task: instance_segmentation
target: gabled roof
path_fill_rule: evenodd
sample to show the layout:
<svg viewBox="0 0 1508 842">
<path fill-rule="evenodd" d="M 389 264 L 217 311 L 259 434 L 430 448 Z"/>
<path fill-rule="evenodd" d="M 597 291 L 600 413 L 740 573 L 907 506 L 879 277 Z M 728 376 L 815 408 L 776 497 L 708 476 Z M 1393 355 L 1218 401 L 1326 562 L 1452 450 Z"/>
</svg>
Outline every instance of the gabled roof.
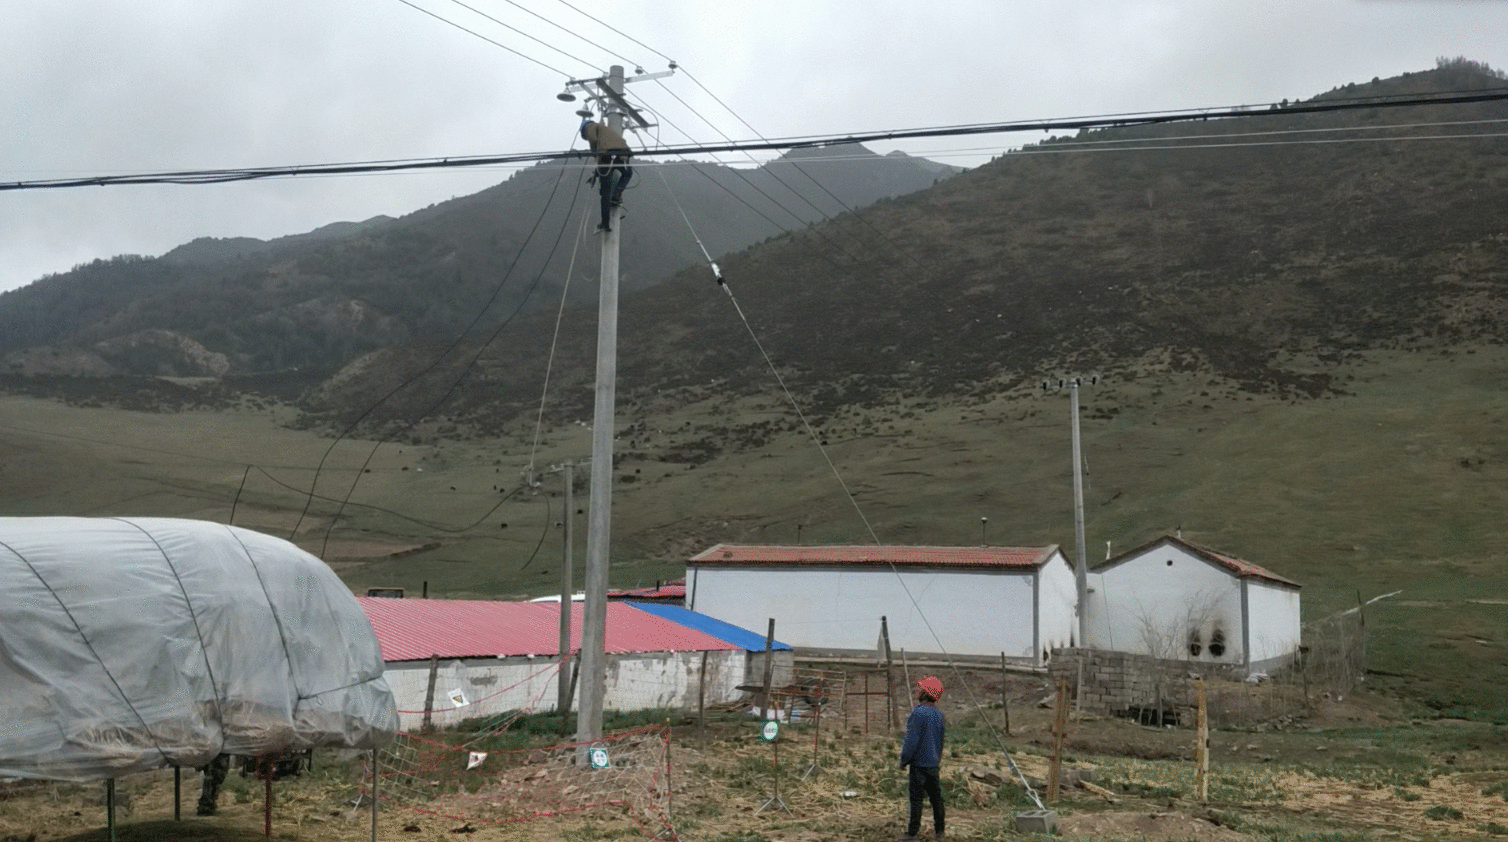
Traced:
<svg viewBox="0 0 1508 842">
<path fill-rule="evenodd" d="M 1122 553 L 1096 567 L 1096 573 L 1115 566 L 1128 559 L 1145 553 L 1162 544 L 1172 544 L 1196 556 L 1228 570 L 1240 578 L 1257 578 L 1297 588 L 1302 587 L 1298 583 L 1278 575 L 1256 564 L 1217 551 L 1171 535 L 1165 535 L 1143 545 Z"/>
<path fill-rule="evenodd" d="M 749 651 L 760 652 L 764 651 L 765 635 L 682 607 L 663 603 L 631 603 L 627 604 L 665 619 L 700 631 Z M 793 648 L 788 644 L 776 640 L 771 643 L 772 650 L 788 650 Z"/>
<path fill-rule="evenodd" d="M 427 660 L 434 654 L 442 658 L 491 658 L 523 655 L 558 656 L 559 603 L 416 599 L 356 598 L 373 626 L 384 662 Z M 715 651 L 741 648 L 715 636 L 670 621 L 624 603 L 607 603 L 605 650 L 611 653 L 670 651 Z M 582 606 L 577 603 L 572 618 L 571 649 L 579 649 Z"/>
<path fill-rule="evenodd" d="M 826 546 L 752 545 L 718 544 L 690 558 L 690 565 L 715 566 L 889 566 L 1031 570 L 1040 568 L 1059 552 L 1056 545 L 1035 548 L 982 546 L 964 547 L 871 545 L 832 545 Z"/>
</svg>

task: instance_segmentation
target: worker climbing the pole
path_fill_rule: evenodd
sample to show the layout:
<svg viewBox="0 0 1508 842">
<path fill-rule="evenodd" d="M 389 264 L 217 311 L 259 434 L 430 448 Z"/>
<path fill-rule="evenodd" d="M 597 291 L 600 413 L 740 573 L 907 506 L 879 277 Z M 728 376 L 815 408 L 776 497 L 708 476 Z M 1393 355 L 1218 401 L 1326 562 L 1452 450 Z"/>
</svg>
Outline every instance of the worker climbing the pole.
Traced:
<svg viewBox="0 0 1508 842">
<path fill-rule="evenodd" d="M 938 772 L 944 744 L 945 718 L 936 705 L 943 692 L 942 682 L 932 675 L 917 680 L 917 704 L 908 716 L 899 761 L 901 769 L 909 767 L 908 786 L 909 811 L 907 829 L 900 839 L 915 840 L 920 829 L 922 802 L 924 794 L 932 809 L 935 841 L 944 839 L 945 813 Z"/>
<path fill-rule="evenodd" d="M 601 199 L 601 221 L 597 230 L 604 231 L 611 230 L 612 211 L 621 205 L 624 191 L 634 173 L 630 164 L 632 152 L 621 133 L 611 127 L 586 118 L 580 126 L 580 133 L 592 151 L 598 153 L 597 164 L 592 179 L 598 182 Z"/>
</svg>

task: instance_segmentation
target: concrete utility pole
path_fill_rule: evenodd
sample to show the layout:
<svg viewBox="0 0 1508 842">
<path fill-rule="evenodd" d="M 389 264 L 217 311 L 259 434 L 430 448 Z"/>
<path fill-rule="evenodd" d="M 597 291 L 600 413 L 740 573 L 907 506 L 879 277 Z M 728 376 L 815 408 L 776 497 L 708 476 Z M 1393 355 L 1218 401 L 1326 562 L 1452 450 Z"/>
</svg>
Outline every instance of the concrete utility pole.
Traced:
<svg viewBox="0 0 1508 842">
<path fill-rule="evenodd" d="M 586 567 L 581 638 L 577 742 L 600 739 L 606 682 L 605 633 L 607 592 L 610 552 L 611 498 L 615 417 L 616 359 L 618 312 L 619 256 L 622 215 L 621 207 L 611 209 L 610 229 L 601 233 L 601 260 L 598 337 L 590 483 Z M 626 82 L 663 78 L 674 73 L 674 64 L 669 72 L 636 75 L 626 80 L 623 66 L 611 65 L 608 76 L 587 80 L 571 80 L 557 99 L 574 102 L 573 90 L 583 92 L 600 105 L 607 125 L 621 134 L 625 113 L 644 129 L 650 125 L 622 96 Z"/>
<path fill-rule="evenodd" d="M 1082 460 L 1080 441 L 1080 410 L 1078 389 L 1084 379 L 1076 378 L 1057 381 L 1057 388 L 1069 387 L 1071 403 L 1071 448 L 1073 463 L 1073 494 L 1074 498 L 1076 610 L 1078 620 L 1077 643 L 1079 647 L 1087 647 L 1089 634 L 1086 544 L 1083 501 Z M 1090 386 L 1097 383 L 1098 375 L 1087 379 Z M 1045 382 L 1043 386 L 1045 390 L 1051 387 L 1051 383 Z"/>
<path fill-rule="evenodd" d="M 606 593 L 608 584 L 615 415 L 616 360 L 621 209 L 613 207 L 610 230 L 601 232 L 601 261 L 595 395 L 592 443 L 593 468 L 590 476 L 585 592 L 581 646 L 580 696 L 578 708 L 577 742 L 601 738 L 606 675 L 605 649 Z M 607 89 L 621 95 L 623 88 L 623 66 L 613 65 L 606 82 Z M 622 111 L 609 105 L 605 115 L 607 125 L 618 132 L 622 130 Z"/>
<path fill-rule="evenodd" d="M 1078 646 L 1087 648 L 1088 626 L 1087 566 L 1083 498 L 1082 465 L 1080 434 L 1079 380 L 1075 377 L 1071 382 L 1071 411 L 1074 509 L 1075 523 L 1075 547 L 1076 553 L 1075 574 L 1077 598 L 1078 632 Z"/>
<path fill-rule="evenodd" d="M 573 579 L 574 509 L 573 494 L 575 461 L 568 461 L 563 465 L 564 501 L 562 563 L 558 649 L 561 664 L 558 679 L 557 711 L 563 714 L 571 707 L 569 673 L 569 662 L 573 607 Z"/>
</svg>

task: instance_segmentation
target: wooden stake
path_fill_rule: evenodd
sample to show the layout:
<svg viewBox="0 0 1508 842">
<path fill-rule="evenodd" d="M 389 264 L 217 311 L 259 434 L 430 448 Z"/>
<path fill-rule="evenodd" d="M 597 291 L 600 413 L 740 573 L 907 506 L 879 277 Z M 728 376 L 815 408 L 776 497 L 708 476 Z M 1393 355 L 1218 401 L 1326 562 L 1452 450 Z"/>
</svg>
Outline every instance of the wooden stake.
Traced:
<svg viewBox="0 0 1508 842">
<path fill-rule="evenodd" d="M 1195 796 L 1200 804 L 1206 804 L 1209 764 L 1209 737 L 1205 685 L 1203 677 L 1199 676 L 1196 680 L 1197 694 L 1197 712 L 1195 758 L 1196 765 L 1195 776 Z"/>
<path fill-rule="evenodd" d="M 1001 673 L 1002 680 L 1001 687 L 1001 703 L 1003 714 L 1003 730 L 1006 736 L 1011 736 L 1010 714 L 1009 713 L 1007 688 L 1008 672 L 1006 666 L 1006 654 L 1002 651 L 1000 655 L 1002 672 Z"/>
<path fill-rule="evenodd" d="M 884 664 L 888 714 L 892 730 L 899 730 L 900 725 L 899 721 L 894 689 L 893 662 L 891 643 L 888 631 L 888 622 L 886 616 L 881 616 L 881 635 Z"/>
<path fill-rule="evenodd" d="M 432 654 L 422 722 L 421 731 L 427 732 L 433 729 L 432 714 L 438 666 L 438 654 Z"/>
<path fill-rule="evenodd" d="M 701 664 L 698 697 L 698 742 L 700 747 L 705 747 L 705 722 L 706 718 L 705 697 L 707 674 L 708 652 L 704 650 L 701 655 Z"/>
<path fill-rule="evenodd" d="M 1060 675 L 1057 690 L 1053 731 L 1053 747 L 1050 759 L 1047 802 L 1052 803 L 1058 800 L 1062 765 L 1062 752 L 1068 717 L 1068 698 L 1066 677 Z"/>
</svg>

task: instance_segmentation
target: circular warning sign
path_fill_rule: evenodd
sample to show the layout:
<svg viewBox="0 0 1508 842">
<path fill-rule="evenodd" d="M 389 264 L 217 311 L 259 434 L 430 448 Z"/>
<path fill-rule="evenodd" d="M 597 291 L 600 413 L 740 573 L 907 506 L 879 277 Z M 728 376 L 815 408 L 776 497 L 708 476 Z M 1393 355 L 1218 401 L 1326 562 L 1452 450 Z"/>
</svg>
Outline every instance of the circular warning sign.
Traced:
<svg viewBox="0 0 1508 842">
<path fill-rule="evenodd" d="M 775 720 L 768 720 L 763 725 L 760 734 L 761 739 L 767 741 L 773 741 L 777 738 L 779 731 L 779 723 Z"/>
<path fill-rule="evenodd" d="M 608 753 L 605 749 L 599 748 L 594 748 L 589 750 L 589 761 L 592 768 L 607 768 L 610 764 Z"/>
</svg>

